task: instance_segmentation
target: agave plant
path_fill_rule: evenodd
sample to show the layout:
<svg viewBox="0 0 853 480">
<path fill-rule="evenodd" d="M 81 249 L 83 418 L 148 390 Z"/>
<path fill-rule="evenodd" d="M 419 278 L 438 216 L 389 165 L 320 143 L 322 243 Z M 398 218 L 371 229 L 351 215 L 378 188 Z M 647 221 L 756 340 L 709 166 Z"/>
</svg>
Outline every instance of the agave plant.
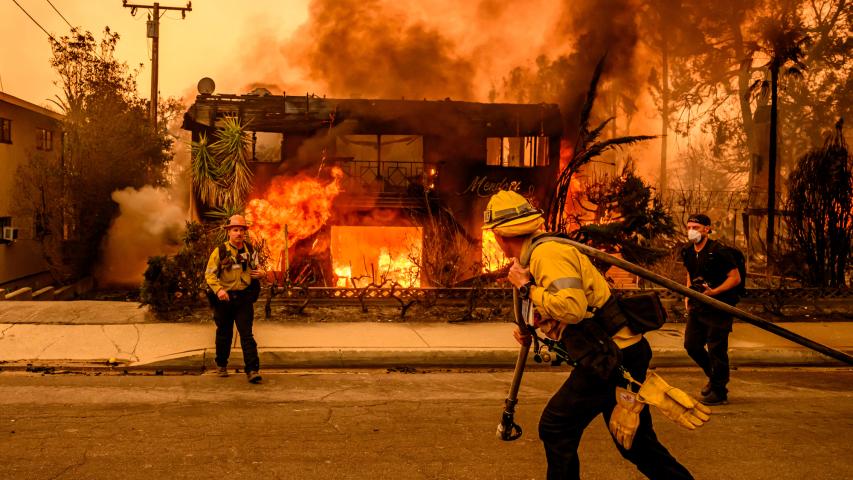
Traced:
<svg viewBox="0 0 853 480">
<path fill-rule="evenodd" d="M 192 142 L 191 146 L 192 156 L 192 184 L 194 189 L 198 194 L 200 199 L 205 202 L 212 205 L 217 203 L 217 198 L 219 194 L 219 177 L 220 163 L 211 153 L 207 137 L 203 132 L 198 142 Z"/>
<path fill-rule="evenodd" d="M 214 205 L 234 208 L 243 203 L 252 186 L 252 174 L 247 162 L 250 140 L 244 126 L 237 117 L 230 116 L 223 119 L 223 123 L 216 133 L 216 140 L 209 145 L 209 150 L 212 155 L 219 163 L 216 171 L 218 188 Z"/>
</svg>

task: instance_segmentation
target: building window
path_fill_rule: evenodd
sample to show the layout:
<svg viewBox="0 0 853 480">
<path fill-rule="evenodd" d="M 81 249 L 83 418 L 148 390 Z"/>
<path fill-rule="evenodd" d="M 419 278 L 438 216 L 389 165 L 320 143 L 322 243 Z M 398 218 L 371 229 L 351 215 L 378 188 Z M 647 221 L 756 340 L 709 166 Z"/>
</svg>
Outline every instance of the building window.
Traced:
<svg viewBox="0 0 853 480">
<path fill-rule="evenodd" d="M 12 227 L 12 217 L 8 216 L 0 216 L 0 240 L 3 240 L 3 237 L 4 229 L 11 227 Z"/>
<path fill-rule="evenodd" d="M 0 143 L 12 143 L 11 130 L 11 119 L 0 118 Z"/>
<path fill-rule="evenodd" d="M 336 156 L 344 161 L 342 167 L 347 175 L 365 184 L 379 184 L 382 191 L 406 190 L 411 183 L 421 183 L 423 179 L 423 137 L 416 135 L 357 135 L 341 135 L 336 138 Z"/>
<path fill-rule="evenodd" d="M 53 149 L 53 131 L 45 129 L 37 128 L 36 147 L 38 150 L 49 151 Z"/>
<path fill-rule="evenodd" d="M 549 165 L 548 150 L 549 138 L 544 136 L 528 136 L 526 137 L 493 137 L 487 138 L 487 165 L 509 167 L 532 167 L 545 166 Z"/>
</svg>

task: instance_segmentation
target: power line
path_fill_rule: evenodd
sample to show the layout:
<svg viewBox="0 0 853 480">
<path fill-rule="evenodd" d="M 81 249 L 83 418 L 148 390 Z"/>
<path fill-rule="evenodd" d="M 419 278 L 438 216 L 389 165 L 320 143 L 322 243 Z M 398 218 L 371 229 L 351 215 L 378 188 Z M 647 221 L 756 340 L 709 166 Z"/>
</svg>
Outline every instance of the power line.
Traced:
<svg viewBox="0 0 853 480">
<path fill-rule="evenodd" d="M 67 47 L 61 43 L 37 21 L 15 0 L 10 0 L 14 3 L 21 9 L 32 22 L 36 25 L 53 41 L 55 46 L 62 51 L 67 51 Z M 104 61 L 104 59 L 100 54 L 93 50 L 92 55 L 93 55 L 100 60 Z"/>
<path fill-rule="evenodd" d="M 51 1 L 52 0 L 46 0 L 47 2 L 66 23 L 72 29 L 74 29 L 74 27 L 54 5 Z"/>
<path fill-rule="evenodd" d="M 152 39 L 151 50 L 151 72 L 152 76 L 151 87 L 151 96 L 149 102 L 149 111 L 150 120 L 155 131 L 157 127 L 158 78 L 159 62 L 159 30 L 160 20 L 169 10 L 180 11 L 183 19 L 188 11 L 192 11 L 191 2 L 188 1 L 186 7 L 182 7 L 160 6 L 157 1 L 152 5 L 132 4 L 128 4 L 128 0 L 123 0 L 122 6 L 130 9 L 131 16 L 135 16 L 139 8 L 151 10 L 147 24 L 147 37 Z"/>
<path fill-rule="evenodd" d="M 60 43 L 54 38 L 54 36 L 50 33 L 35 20 L 16 0 L 10 0 L 14 3 L 26 14 L 28 18 L 36 24 L 48 37 L 56 43 Z"/>
</svg>

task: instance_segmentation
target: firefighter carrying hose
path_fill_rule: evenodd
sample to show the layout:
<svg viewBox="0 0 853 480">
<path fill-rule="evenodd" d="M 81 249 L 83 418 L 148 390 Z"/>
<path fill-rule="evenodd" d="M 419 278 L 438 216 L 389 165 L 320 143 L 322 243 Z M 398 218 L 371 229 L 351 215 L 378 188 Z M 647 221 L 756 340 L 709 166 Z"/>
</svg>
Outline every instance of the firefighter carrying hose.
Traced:
<svg viewBox="0 0 853 480">
<path fill-rule="evenodd" d="M 549 338 L 560 341 L 577 361 L 568 379 L 549 401 L 541 416 L 538 433 L 545 447 L 548 479 L 579 479 L 578 447 L 584 430 L 595 417 L 602 414 L 620 453 L 650 479 L 684 479 L 693 477 L 659 441 L 654 431 L 648 404 L 656 405 L 666 416 L 687 428 L 693 429 L 707 421 L 709 410 L 676 388 L 671 387 L 654 373 L 646 375 L 652 352 L 646 339 L 629 328 L 605 280 L 586 256 L 570 245 L 556 241 L 548 241 L 541 212 L 516 193 L 502 190 L 492 196 L 484 213 L 484 228 L 493 230 L 498 244 L 506 256 L 515 259 L 507 278 L 534 309 L 532 326 Z M 518 328 L 513 334 L 522 345 L 531 341 L 531 332 Z M 637 393 L 631 390 L 628 378 L 644 383 Z"/>
</svg>

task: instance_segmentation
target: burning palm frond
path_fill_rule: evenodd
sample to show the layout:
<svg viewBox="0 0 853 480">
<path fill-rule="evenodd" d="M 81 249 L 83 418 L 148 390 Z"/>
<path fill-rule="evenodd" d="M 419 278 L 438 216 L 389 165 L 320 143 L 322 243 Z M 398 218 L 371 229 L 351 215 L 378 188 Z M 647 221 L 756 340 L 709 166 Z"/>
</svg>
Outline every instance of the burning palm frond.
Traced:
<svg viewBox="0 0 853 480">
<path fill-rule="evenodd" d="M 643 135 L 619 137 L 603 141 L 597 141 L 604 129 L 614 118 L 608 118 L 590 131 L 591 112 L 594 104 L 606 57 L 605 55 L 598 63 L 594 71 L 586 98 L 580 112 L 580 120 L 578 136 L 570 159 L 564 169 L 560 172 L 546 212 L 546 222 L 550 231 L 563 232 L 567 231 L 566 203 L 571 200 L 571 179 L 583 166 L 589 163 L 595 158 L 609 150 L 656 138 L 656 136 Z"/>
</svg>

